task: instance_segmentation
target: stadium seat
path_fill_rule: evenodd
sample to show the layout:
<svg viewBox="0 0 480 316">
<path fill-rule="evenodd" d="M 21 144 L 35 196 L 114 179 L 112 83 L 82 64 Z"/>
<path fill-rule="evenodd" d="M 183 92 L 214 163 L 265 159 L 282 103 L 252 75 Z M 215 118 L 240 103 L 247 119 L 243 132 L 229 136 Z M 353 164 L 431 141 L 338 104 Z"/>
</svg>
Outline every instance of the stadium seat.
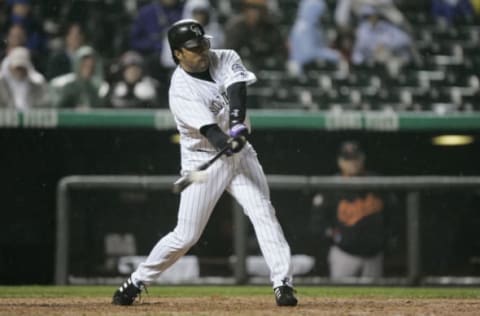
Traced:
<svg viewBox="0 0 480 316">
<path fill-rule="evenodd" d="M 479 110 L 478 96 L 479 92 L 480 55 L 478 51 L 480 46 L 480 17 L 466 17 L 463 22 L 455 21 L 451 24 L 436 20 L 431 14 L 429 5 L 424 2 L 401 1 L 397 5 L 412 26 L 415 43 L 422 60 L 402 67 L 398 72 L 393 72 L 383 65 L 352 65 L 341 68 L 334 64 L 317 62 L 306 65 L 303 76 L 296 78 L 289 77 L 283 65 L 272 61 L 257 73 L 258 81 L 249 94 L 251 98 L 259 102 L 257 107 L 289 107 L 326 110 L 331 108 L 410 111 L 432 111 L 439 113 L 458 110 L 458 111 Z M 286 35 L 295 19 L 298 1 L 287 0 L 278 2 L 282 13 L 281 24 Z M 337 0 L 326 0 L 328 12 L 323 23 L 335 35 L 336 31 L 333 18 Z"/>
</svg>

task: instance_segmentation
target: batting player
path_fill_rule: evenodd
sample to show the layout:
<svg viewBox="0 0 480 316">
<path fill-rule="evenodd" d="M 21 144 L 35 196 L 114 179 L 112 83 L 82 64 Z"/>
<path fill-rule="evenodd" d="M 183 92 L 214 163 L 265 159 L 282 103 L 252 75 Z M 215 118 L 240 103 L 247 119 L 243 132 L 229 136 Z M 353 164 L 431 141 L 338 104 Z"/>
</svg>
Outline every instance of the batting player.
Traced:
<svg viewBox="0 0 480 316">
<path fill-rule="evenodd" d="M 254 82 L 256 77 L 244 67 L 238 54 L 231 50 L 220 50 L 210 49 L 210 42 L 201 25 L 196 20 L 182 20 L 172 25 L 168 32 L 168 38 L 174 61 L 178 66 L 172 75 L 169 96 L 170 108 L 174 116 L 180 136 L 182 173 L 194 170 L 196 166 L 209 159 L 225 146 L 229 146 L 227 154 L 213 164 L 208 170 L 208 176 L 205 182 L 192 184 L 182 192 L 179 208 L 177 225 L 174 230 L 161 239 L 152 250 L 148 257 L 114 294 L 112 304 L 131 305 L 144 287 L 150 283 L 188 251 L 198 240 L 207 223 L 213 209 L 225 189 L 242 205 L 245 213 L 251 220 L 261 249 L 271 273 L 271 278 L 277 305 L 282 306 L 295 306 L 297 302 L 292 285 L 290 248 L 286 241 L 270 201 L 269 190 L 264 173 L 253 148 L 247 140 L 249 132 L 249 123 L 246 117 L 246 86 Z"/>
</svg>

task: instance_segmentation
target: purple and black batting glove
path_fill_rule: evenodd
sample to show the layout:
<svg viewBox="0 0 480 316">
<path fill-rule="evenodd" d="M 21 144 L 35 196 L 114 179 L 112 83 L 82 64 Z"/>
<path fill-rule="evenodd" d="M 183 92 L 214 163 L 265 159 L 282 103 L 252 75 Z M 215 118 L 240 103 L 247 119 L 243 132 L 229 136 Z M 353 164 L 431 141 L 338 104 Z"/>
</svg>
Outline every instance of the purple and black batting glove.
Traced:
<svg viewBox="0 0 480 316">
<path fill-rule="evenodd" d="M 229 131 L 229 136 L 231 137 L 228 141 L 231 147 L 231 148 L 227 153 L 228 156 L 232 155 L 241 151 L 246 143 L 247 141 L 248 129 L 244 124 L 240 123 L 239 123 L 232 126 Z"/>
<path fill-rule="evenodd" d="M 247 126 L 242 123 L 237 123 L 232 126 L 229 131 L 229 136 L 233 138 L 244 137 L 248 136 L 248 130 Z"/>
</svg>

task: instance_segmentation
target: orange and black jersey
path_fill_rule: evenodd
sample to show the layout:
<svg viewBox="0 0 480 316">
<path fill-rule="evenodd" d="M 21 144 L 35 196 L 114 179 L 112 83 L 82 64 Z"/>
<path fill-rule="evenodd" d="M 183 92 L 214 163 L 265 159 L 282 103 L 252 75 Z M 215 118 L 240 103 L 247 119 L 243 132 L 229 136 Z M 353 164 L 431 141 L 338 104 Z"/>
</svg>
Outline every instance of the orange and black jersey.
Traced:
<svg viewBox="0 0 480 316">
<path fill-rule="evenodd" d="M 373 256 L 383 251 L 389 232 L 391 213 L 396 206 L 395 199 L 391 193 L 370 191 L 366 190 L 362 191 L 337 191 L 318 194 L 314 197 L 312 205 L 312 219 L 311 223 L 314 234 L 322 238 L 326 237 L 331 242 L 350 254 L 362 256 Z"/>
</svg>

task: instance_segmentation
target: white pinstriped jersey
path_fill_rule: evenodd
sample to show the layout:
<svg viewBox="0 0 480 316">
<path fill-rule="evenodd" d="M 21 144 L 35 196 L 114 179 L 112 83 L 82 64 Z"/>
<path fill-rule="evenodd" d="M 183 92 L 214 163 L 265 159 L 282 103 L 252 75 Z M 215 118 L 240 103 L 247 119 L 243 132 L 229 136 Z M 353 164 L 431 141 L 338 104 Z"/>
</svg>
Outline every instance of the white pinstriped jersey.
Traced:
<svg viewBox="0 0 480 316">
<path fill-rule="evenodd" d="M 230 85 L 239 82 L 250 84 L 256 82 L 256 76 L 245 68 L 238 54 L 232 50 L 216 50 L 212 49 L 209 54 L 210 62 L 209 71 L 214 82 L 204 80 L 193 77 L 184 71 L 181 67 L 177 67 L 172 76 L 169 92 L 169 105 L 175 119 L 180 136 L 182 163 L 182 168 L 187 170 L 194 166 L 195 156 L 202 152 L 213 152 L 217 151 L 200 132 L 200 128 L 205 125 L 216 124 L 227 134 L 229 127 L 229 105 L 226 90 Z M 248 119 L 246 123 L 248 127 Z"/>
</svg>

